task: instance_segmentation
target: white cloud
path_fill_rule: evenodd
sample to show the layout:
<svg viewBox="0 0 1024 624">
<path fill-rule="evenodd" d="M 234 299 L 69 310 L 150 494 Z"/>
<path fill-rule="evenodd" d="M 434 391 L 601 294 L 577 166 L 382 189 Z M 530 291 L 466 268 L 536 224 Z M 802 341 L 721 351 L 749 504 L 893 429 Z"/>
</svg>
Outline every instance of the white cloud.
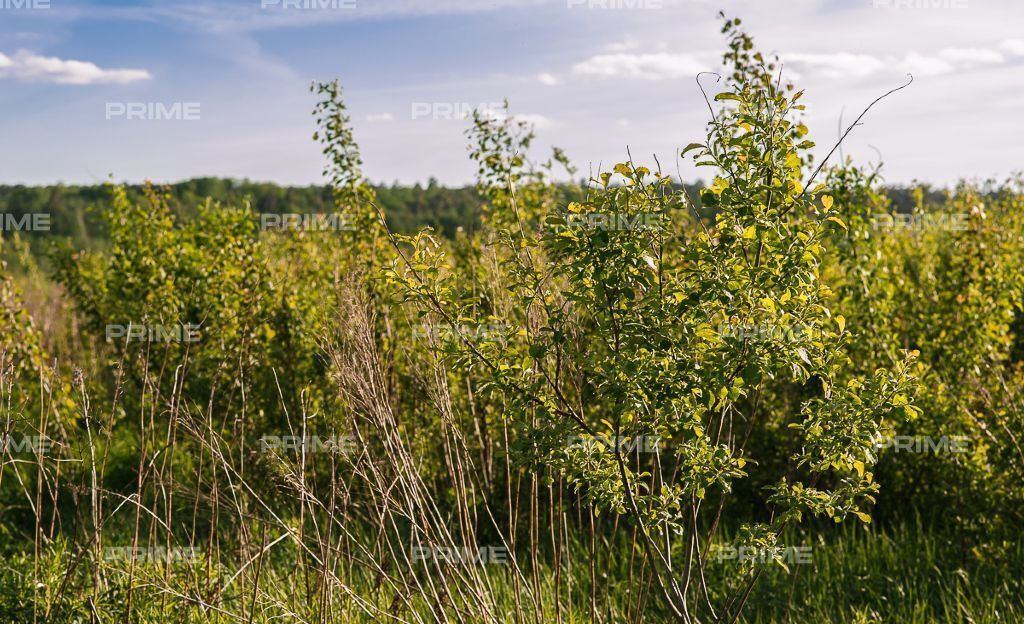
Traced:
<svg viewBox="0 0 1024 624">
<path fill-rule="evenodd" d="M 554 127 L 558 125 L 555 121 L 541 114 L 512 114 L 512 119 L 516 121 L 522 121 L 531 125 L 536 129 L 540 130 Z"/>
<path fill-rule="evenodd" d="M 1007 62 L 1005 56 L 997 50 L 986 48 L 946 48 L 936 53 L 926 54 L 911 52 L 901 57 L 844 52 L 830 53 L 801 53 L 783 54 L 789 79 L 795 79 L 806 73 L 813 73 L 828 78 L 863 78 L 888 70 L 924 76 L 942 75 L 983 65 L 995 65 Z M 596 55 L 573 66 L 574 73 L 609 78 L 632 78 L 652 80 L 692 76 L 708 68 L 692 54 L 654 53 L 623 53 Z M 1024 55 L 1024 40 L 1011 40 L 1003 43 L 1003 49 Z"/>
<path fill-rule="evenodd" d="M 947 48 L 940 51 L 939 56 L 943 59 L 955 64 L 963 66 L 971 66 L 992 63 L 1001 63 L 1005 61 L 1004 56 L 997 51 L 985 48 Z"/>
<path fill-rule="evenodd" d="M 534 129 L 545 129 L 559 126 L 559 123 L 542 114 L 534 113 L 515 113 L 509 116 L 505 109 L 497 109 L 490 107 L 483 107 L 479 110 L 485 117 L 499 122 L 510 118 L 514 122 L 524 122 L 534 127 Z"/>
<path fill-rule="evenodd" d="M 279 0 L 250 0 L 244 3 L 233 0 L 184 0 L 180 2 L 150 2 L 124 6 L 90 7 L 90 15 L 147 21 L 175 21 L 206 32 L 249 32 L 269 29 L 302 27 L 330 23 L 370 19 L 416 18 L 425 16 L 474 14 L 505 10 L 530 11 L 540 7 L 551 0 L 389 0 L 385 2 L 354 0 L 331 2 L 325 0 L 298 3 Z"/>
<path fill-rule="evenodd" d="M 1006 57 L 997 50 L 986 48 L 946 48 L 936 53 L 926 54 L 911 52 L 901 57 L 844 52 L 820 54 L 812 53 L 794 53 L 781 55 L 788 68 L 786 74 L 789 79 L 796 79 L 809 72 L 828 78 L 863 78 L 888 70 L 927 76 L 946 74 L 982 65 L 1006 63 Z M 622 53 L 596 55 L 573 66 L 574 73 L 607 78 L 631 78 L 652 80 L 692 76 L 709 68 L 693 54 L 653 53 Z M 1008 40 L 1001 45 L 1012 54 L 1024 54 L 1024 40 Z"/>
<path fill-rule="evenodd" d="M 8 78 L 26 82 L 39 82 L 80 85 L 107 83 L 123 84 L 150 79 L 151 75 L 148 71 L 136 69 L 103 69 L 90 62 L 40 56 L 25 50 L 19 50 L 12 58 L 0 53 L 0 79 Z"/>
<path fill-rule="evenodd" d="M 890 69 L 921 76 L 934 76 L 951 73 L 985 64 L 1000 64 L 1006 62 L 1006 58 L 998 51 L 986 48 L 946 48 L 934 54 L 923 54 L 916 52 L 911 52 L 902 57 L 890 56 L 881 57 L 868 54 L 836 53 L 828 54 L 805 54 L 797 53 L 783 55 L 783 60 L 802 70 L 819 73 L 826 78 L 864 77 Z M 1004 47 L 1012 52 L 1014 40 L 1002 43 Z M 1024 41 L 1018 41 L 1021 45 L 1021 53 L 1024 54 Z"/>
<path fill-rule="evenodd" d="M 901 70 L 915 75 L 932 76 L 949 73 L 955 70 L 954 65 L 948 61 L 941 58 L 922 55 L 916 52 L 911 52 L 897 65 Z"/>
<path fill-rule="evenodd" d="M 553 74 L 546 72 L 542 72 L 537 77 L 538 81 L 547 86 L 554 86 L 560 84 L 561 80 Z"/>
<path fill-rule="evenodd" d="M 706 65 L 689 54 L 651 53 L 642 54 L 616 53 L 597 55 L 575 65 L 572 70 L 576 73 L 607 78 L 629 78 L 651 80 L 691 77 L 707 69 Z"/>
<path fill-rule="evenodd" d="M 788 54 L 783 56 L 783 62 L 792 63 L 801 68 L 812 71 L 818 71 L 823 75 L 830 78 L 849 77 L 864 77 L 885 68 L 885 63 L 880 59 L 871 55 L 847 53 L 843 52 L 830 54 Z"/>
<path fill-rule="evenodd" d="M 373 123 L 376 122 L 386 122 L 393 121 L 394 117 L 391 113 L 378 113 L 374 114 L 370 114 L 366 116 L 366 121 Z"/>
<path fill-rule="evenodd" d="M 1009 39 L 1011 40 L 1006 40 L 1001 43 L 1001 47 L 1010 54 L 1016 56 L 1024 56 L 1024 39 Z"/>
<path fill-rule="evenodd" d="M 510 116 L 503 110 L 485 108 L 480 111 L 485 117 L 499 121 L 504 121 L 510 119 L 515 122 L 524 122 L 538 130 L 543 130 L 547 128 L 553 128 L 559 125 L 556 121 L 539 113 L 515 113 Z"/>
<path fill-rule="evenodd" d="M 635 49 L 639 46 L 639 42 L 630 36 L 623 41 L 605 45 L 605 51 L 612 53 L 620 53 Z"/>
</svg>

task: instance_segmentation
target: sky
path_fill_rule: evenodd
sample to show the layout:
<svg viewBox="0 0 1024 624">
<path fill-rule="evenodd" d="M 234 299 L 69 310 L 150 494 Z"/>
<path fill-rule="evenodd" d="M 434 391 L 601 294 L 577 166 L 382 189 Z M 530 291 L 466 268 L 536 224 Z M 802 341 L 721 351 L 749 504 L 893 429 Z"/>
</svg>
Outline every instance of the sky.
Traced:
<svg viewBox="0 0 1024 624">
<path fill-rule="evenodd" d="M 848 125 L 873 99 L 913 77 L 913 84 L 875 106 L 842 146 L 844 154 L 863 164 L 883 163 L 883 178 L 894 185 L 920 181 L 947 186 L 961 180 L 1002 179 L 1024 168 L 1024 5 L 1019 0 L 439 0 L 0 0 L 0 184 L 91 184 L 107 180 L 172 182 L 199 176 L 221 176 L 296 185 L 322 183 L 323 158 L 314 140 L 312 80 L 340 79 L 368 178 L 374 182 L 410 184 L 436 179 L 447 186 L 472 183 L 475 170 L 468 158 L 465 111 L 509 101 L 512 114 L 534 124 L 538 157 L 558 145 L 583 172 L 625 161 L 627 148 L 637 163 L 659 161 L 674 171 L 679 148 L 704 138 L 709 113 L 695 79 L 698 72 L 719 70 L 725 44 L 718 12 L 740 18 L 760 49 L 781 56 L 784 75 L 805 91 L 806 123 L 823 157 L 838 137 L 841 120 Z M 682 178 L 696 180 L 702 172 L 680 160 Z M 714 77 L 701 79 L 714 92 Z"/>
</svg>

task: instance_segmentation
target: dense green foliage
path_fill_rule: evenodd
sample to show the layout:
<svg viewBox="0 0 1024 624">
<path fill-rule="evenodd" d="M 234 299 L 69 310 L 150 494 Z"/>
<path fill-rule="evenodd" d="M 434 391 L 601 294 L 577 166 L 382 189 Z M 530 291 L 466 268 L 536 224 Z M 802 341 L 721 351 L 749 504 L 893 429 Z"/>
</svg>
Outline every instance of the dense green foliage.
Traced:
<svg viewBox="0 0 1024 624">
<path fill-rule="evenodd" d="M 23 269 L 0 282 L 0 422 L 4 443 L 0 487 L 0 620 L 15 622 L 845 622 L 1018 621 L 1023 614 L 1021 525 L 1024 521 L 1024 278 L 1024 189 L 1020 184 L 892 193 L 873 170 L 812 160 L 800 93 L 780 79 L 778 63 L 759 54 L 737 20 L 725 20 L 728 50 L 706 137 L 681 152 L 708 170 L 708 185 L 683 188 L 655 163 L 622 162 L 579 183 L 554 183 L 577 174 L 560 151 L 538 159 L 531 127 L 506 116 L 476 114 L 467 132 L 479 182 L 471 189 L 374 187 L 367 182 L 338 82 L 313 84 L 327 187 L 302 189 L 203 179 L 166 187 L 0 189 L 0 211 L 53 213 L 53 231 L 5 236 L 3 252 Z M 281 213 L 338 216 L 292 228 L 266 227 L 266 217 Z M 195 326 L 195 340 L 174 331 Z"/>
<path fill-rule="evenodd" d="M 104 184 L 91 186 L 60 185 L 50 186 L 0 186 L 0 212 L 21 218 L 27 214 L 50 214 L 50 231 L 30 240 L 41 259 L 45 254 L 45 243 L 54 238 L 68 239 L 77 247 L 97 248 L 103 245 L 108 236 L 103 219 L 103 211 L 109 208 L 109 192 Z M 165 185 L 166 202 L 174 214 L 191 215 L 209 200 L 226 206 L 241 206 L 248 203 L 256 213 L 320 213 L 332 211 L 333 203 L 330 186 L 288 187 L 273 184 L 217 178 L 199 178 Z M 445 187 L 430 179 L 427 185 L 372 185 L 377 201 L 388 215 L 389 225 L 398 233 L 412 233 L 425 225 L 448 237 L 453 237 L 459 228 L 468 229 L 475 227 L 485 202 L 474 187 Z M 912 194 L 916 189 L 892 187 L 886 190 L 886 198 L 897 212 L 909 212 L 914 204 Z M 124 185 L 125 192 L 133 203 L 145 199 L 144 185 Z M 921 189 L 933 203 L 945 199 L 941 192 L 925 187 Z M 697 194 L 702 184 L 686 186 L 690 196 L 698 200 Z"/>
<path fill-rule="evenodd" d="M 166 185 L 168 207 L 176 214 L 193 216 L 198 208 L 209 200 L 225 205 L 240 206 L 247 202 L 256 213 L 273 213 L 286 212 L 309 213 L 329 212 L 333 207 L 331 186 L 287 187 L 274 184 L 216 178 L 200 178 Z M 101 244 L 108 235 L 103 222 L 102 212 L 109 207 L 109 193 L 104 185 L 86 186 L 59 186 L 38 187 L 16 186 L 0 186 L 0 212 L 20 216 L 25 214 L 44 213 L 51 215 L 50 233 L 57 237 L 69 237 L 76 246 Z M 442 187 L 432 180 L 426 186 L 378 185 L 374 187 L 380 205 L 386 209 L 397 231 L 408 232 L 426 224 L 448 235 L 453 235 L 457 228 L 471 226 L 482 202 L 472 187 L 456 188 Z M 145 194 L 144 185 L 125 186 L 125 192 L 133 203 L 142 200 Z"/>
</svg>

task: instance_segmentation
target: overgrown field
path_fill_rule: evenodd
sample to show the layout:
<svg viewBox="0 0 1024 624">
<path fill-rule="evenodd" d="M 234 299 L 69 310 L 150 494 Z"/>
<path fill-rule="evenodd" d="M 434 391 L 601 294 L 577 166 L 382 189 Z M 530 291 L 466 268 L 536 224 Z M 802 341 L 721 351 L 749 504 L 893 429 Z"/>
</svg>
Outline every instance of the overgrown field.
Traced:
<svg viewBox="0 0 1024 624">
<path fill-rule="evenodd" d="M 1024 188 L 1020 179 L 931 193 L 917 188 L 897 207 L 874 168 L 814 159 L 798 91 L 733 20 L 724 20 L 726 76 L 701 76 L 710 104 L 707 136 L 679 153 L 704 167 L 710 182 L 698 190 L 674 179 L 675 164 L 625 159 L 579 184 L 556 182 L 578 176 L 563 153 L 535 154 L 532 129 L 511 115 L 476 114 L 468 131 L 481 204 L 470 210 L 460 203 L 437 231 L 394 224 L 374 188 L 366 182 L 338 82 L 313 85 L 330 197 L 289 193 L 268 203 L 196 201 L 185 211 L 167 189 L 109 186 L 99 196 L 102 241 L 83 240 L 84 221 L 49 235 L 5 230 L 1 252 L 19 269 L 0 281 L 0 441 L 0 623 L 177 622 L 853 623 L 1024 622 Z"/>
</svg>

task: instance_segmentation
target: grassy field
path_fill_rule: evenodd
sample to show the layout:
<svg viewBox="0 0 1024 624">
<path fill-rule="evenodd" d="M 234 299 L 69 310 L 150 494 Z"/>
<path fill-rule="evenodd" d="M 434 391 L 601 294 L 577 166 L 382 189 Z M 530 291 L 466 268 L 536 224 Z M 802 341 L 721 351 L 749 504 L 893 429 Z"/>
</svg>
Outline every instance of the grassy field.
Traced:
<svg viewBox="0 0 1024 624">
<path fill-rule="evenodd" d="M 834 530 L 828 537 L 806 542 L 796 535 L 792 542 L 809 545 L 809 561 L 767 571 L 752 595 L 750 610 L 741 617 L 741 622 L 848 623 L 889 622 L 913 624 L 944 622 L 1002 623 L 1019 621 L 1024 611 L 1021 543 L 1007 552 L 1008 560 L 1000 564 L 963 564 L 955 537 L 943 538 L 916 523 L 887 530 L 852 528 Z M 129 577 L 134 590 L 134 618 L 140 622 L 246 622 L 251 615 L 253 622 L 318 621 L 298 614 L 307 612 L 301 578 L 296 576 L 294 550 L 280 549 L 261 562 L 259 597 L 251 605 L 230 564 L 235 553 L 220 552 L 221 564 L 209 566 L 201 549 L 176 551 L 180 559 L 171 563 L 169 572 L 163 562 L 141 561 L 131 571 L 128 557 L 102 563 L 104 589 L 92 596 L 93 567 L 79 560 L 67 543 L 48 544 L 37 560 L 27 554 L 9 556 L 1 574 L 0 608 L 11 623 L 119 621 L 124 612 Z M 539 615 L 527 605 L 516 605 L 514 584 L 506 566 L 494 566 L 487 572 L 494 589 L 494 621 L 626 622 L 671 621 L 661 609 L 637 592 L 629 574 L 630 549 L 627 540 L 607 544 L 594 572 L 597 583 L 592 585 L 588 545 L 574 542 L 572 560 L 565 563 L 558 575 L 567 579 L 558 602 L 545 600 L 546 611 Z M 368 622 L 379 621 L 359 608 L 360 603 L 386 610 L 395 597 L 354 567 L 346 581 L 353 593 L 332 595 L 334 621 Z M 555 571 L 545 564 L 540 575 L 544 593 L 554 597 Z M 426 618 L 431 606 L 422 602 L 414 607 Z M 210 595 L 217 595 L 216 605 L 203 606 Z M 709 578 L 722 572 L 712 566 Z M 401 611 L 395 617 L 415 619 Z"/>
<path fill-rule="evenodd" d="M 0 258 L 16 259 L 17 271 L 0 273 L 0 623 L 575 623 L 670 622 L 681 624 L 1024 622 L 1024 277 L 1024 181 L 911 190 L 895 201 L 881 184 L 877 168 L 814 160 L 800 96 L 734 19 L 723 18 L 728 73 L 707 103 L 713 109 L 706 138 L 679 152 L 714 173 L 706 186 L 684 186 L 657 163 L 621 162 L 581 182 L 554 183 L 558 169 L 577 175 L 563 152 L 532 158 L 534 129 L 510 114 L 475 113 L 467 131 L 478 183 L 431 229 L 414 230 L 415 212 L 402 208 L 397 229 L 360 169 L 361 158 L 338 81 L 312 85 L 328 189 L 263 193 L 268 202 L 200 200 L 191 188 L 105 186 L 78 192 L 99 199 L 100 235 L 88 237 L 85 221 L 57 232 L 3 232 Z"/>
</svg>

